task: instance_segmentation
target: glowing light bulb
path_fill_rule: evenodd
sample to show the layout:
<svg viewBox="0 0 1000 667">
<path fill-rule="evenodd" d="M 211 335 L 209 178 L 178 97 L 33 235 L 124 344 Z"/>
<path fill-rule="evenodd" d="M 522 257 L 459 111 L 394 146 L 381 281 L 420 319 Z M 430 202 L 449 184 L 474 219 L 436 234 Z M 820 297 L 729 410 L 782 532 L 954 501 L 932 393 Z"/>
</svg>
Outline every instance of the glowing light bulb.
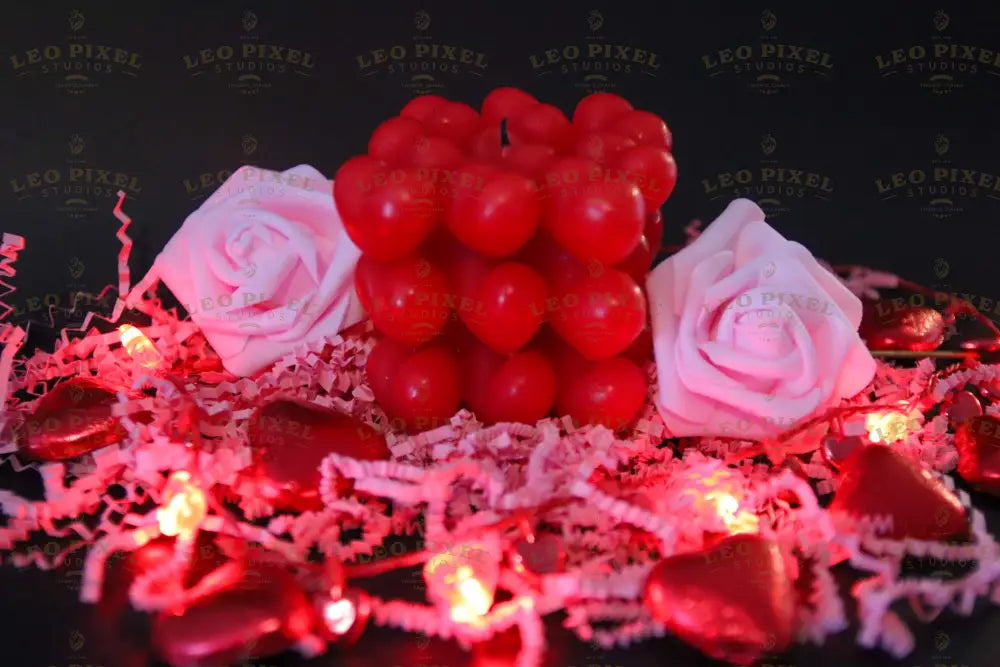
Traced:
<svg viewBox="0 0 1000 667">
<path fill-rule="evenodd" d="M 866 416 L 866 427 L 868 434 L 868 439 L 873 443 L 892 443 L 905 440 L 920 427 L 919 411 L 915 410 L 907 414 L 897 411 L 891 411 L 875 413 L 871 413 Z"/>
<path fill-rule="evenodd" d="M 131 358 L 142 366 L 148 368 L 154 368 L 160 364 L 162 356 L 149 338 L 133 325 L 125 324 L 119 327 L 119 334 L 122 345 Z"/>
<path fill-rule="evenodd" d="M 716 469 L 705 472 L 694 470 L 674 480 L 672 486 L 665 495 L 669 501 L 676 494 L 677 500 L 689 498 L 691 505 L 700 516 L 716 515 L 721 519 L 727 532 L 731 534 L 740 533 L 757 533 L 759 528 L 759 519 L 753 511 L 741 508 L 741 504 L 746 504 L 746 483 L 742 476 L 727 469 Z"/>
<path fill-rule="evenodd" d="M 164 492 L 163 504 L 157 511 L 160 532 L 167 536 L 176 536 L 188 540 L 192 539 L 207 513 L 207 506 L 204 492 L 190 481 L 190 474 L 185 471 L 177 471 L 168 479 Z"/>
<path fill-rule="evenodd" d="M 739 503 L 735 497 L 728 493 L 718 494 L 716 501 L 716 508 L 718 512 L 727 522 L 735 516 L 739 508 Z"/>
<path fill-rule="evenodd" d="M 471 622 L 476 618 L 487 613 L 493 602 L 493 593 L 487 589 L 481 581 L 475 577 L 471 568 L 463 567 L 458 570 L 453 581 L 457 583 L 458 599 L 453 602 L 450 614 L 453 620 L 457 622 Z"/>
<path fill-rule="evenodd" d="M 357 609 L 354 603 L 345 597 L 334 601 L 327 602 L 323 609 L 323 619 L 330 632 L 336 635 L 342 635 L 349 631 L 354 624 L 357 618 Z"/>
<path fill-rule="evenodd" d="M 746 510 L 740 509 L 739 500 L 730 493 L 722 491 L 708 493 L 705 499 L 715 504 L 715 510 L 725 524 L 731 534 L 748 532 L 753 533 L 757 532 L 759 525 L 759 521 L 756 515 Z"/>
<path fill-rule="evenodd" d="M 461 623 L 475 623 L 488 612 L 493 603 L 499 572 L 500 549 L 499 541 L 494 535 L 492 539 L 460 544 L 449 550 L 436 555 L 424 565 L 424 575 L 430 600 L 447 611 L 452 620 Z"/>
</svg>

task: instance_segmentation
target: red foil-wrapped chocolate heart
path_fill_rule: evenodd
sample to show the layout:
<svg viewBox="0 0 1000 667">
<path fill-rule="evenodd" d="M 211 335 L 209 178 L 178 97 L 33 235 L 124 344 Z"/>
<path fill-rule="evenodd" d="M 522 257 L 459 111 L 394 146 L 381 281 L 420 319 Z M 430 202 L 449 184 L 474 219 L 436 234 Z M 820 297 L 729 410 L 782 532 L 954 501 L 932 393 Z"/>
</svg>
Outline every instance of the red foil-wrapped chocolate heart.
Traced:
<svg viewBox="0 0 1000 667">
<path fill-rule="evenodd" d="M 364 460 L 388 460 L 391 455 L 383 436 L 370 426 L 348 415 L 334 410 L 287 400 L 277 400 L 258 409 L 251 418 L 248 435 L 257 461 L 255 468 L 258 491 L 277 507 L 301 511 L 322 509 L 322 502 L 318 492 L 321 478 L 319 471 L 320 462 L 329 454 L 334 453 Z M 336 484 L 337 493 L 343 495 L 353 491 L 353 482 L 339 477 Z"/>
<path fill-rule="evenodd" d="M 222 667 L 240 663 L 249 658 L 276 654 L 291 648 L 315 628 L 316 616 L 313 606 L 292 575 L 282 568 L 271 565 L 258 566 L 261 577 L 199 600 L 179 615 L 163 612 L 157 615 L 152 626 L 152 643 L 159 658 L 175 667 Z"/>
<path fill-rule="evenodd" d="M 518 540 L 513 547 L 513 558 L 516 565 L 536 574 L 547 574 L 564 571 L 566 556 L 562 541 L 559 537 L 553 534 L 547 533 L 535 536 L 534 540 L 530 542 L 526 539 Z"/>
<path fill-rule="evenodd" d="M 33 413 L 25 419 L 19 430 L 19 451 L 30 458 L 47 461 L 54 461 L 72 458 L 120 441 L 126 434 L 118 419 L 110 413 L 112 405 L 117 402 L 115 391 L 97 379 L 88 377 L 76 377 L 58 384 L 38 400 Z"/>
<path fill-rule="evenodd" d="M 945 407 L 945 411 L 953 424 L 961 424 L 967 421 L 983 414 L 982 404 L 974 394 L 965 390 L 956 393 L 951 399 Z"/>
<path fill-rule="evenodd" d="M 823 440 L 821 451 L 826 460 L 836 466 L 845 459 L 856 449 L 863 446 L 864 442 L 860 436 L 827 435 Z"/>
<path fill-rule="evenodd" d="M 645 585 L 644 602 L 649 611 L 674 634 L 714 658 L 740 664 L 751 664 L 767 652 L 781 652 L 792 642 L 795 626 L 794 586 L 777 543 L 755 534 L 737 534 L 721 540 L 706 550 L 672 556 L 658 563 L 650 573 Z"/>
<path fill-rule="evenodd" d="M 955 442 L 959 452 L 958 472 L 973 488 L 1000 496 L 1000 418 L 988 415 L 982 415 L 973 418 L 962 424 L 957 431 Z"/>
<path fill-rule="evenodd" d="M 943 343 L 946 326 L 942 314 L 932 308 L 906 306 L 899 299 L 897 304 L 889 301 L 865 302 L 863 316 L 859 332 L 871 350 L 893 350 L 926 351 L 938 348 Z"/>
<path fill-rule="evenodd" d="M 931 473 L 889 446 L 881 445 L 871 445 L 855 449 L 840 465 L 839 484 L 829 510 L 860 518 L 891 517 L 891 526 L 883 525 L 876 529 L 879 536 L 892 539 L 909 538 L 923 540 L 965 539 L 968 535 L 968 517 L 959 500 Z"/>
</svg>

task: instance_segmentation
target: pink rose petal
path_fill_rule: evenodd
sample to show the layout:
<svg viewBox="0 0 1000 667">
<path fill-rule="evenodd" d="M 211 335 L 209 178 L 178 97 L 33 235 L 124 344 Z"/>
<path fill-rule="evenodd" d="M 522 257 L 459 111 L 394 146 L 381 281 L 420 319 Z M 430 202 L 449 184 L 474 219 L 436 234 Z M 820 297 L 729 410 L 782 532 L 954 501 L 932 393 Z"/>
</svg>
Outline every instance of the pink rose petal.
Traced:
<svg viewBox="0 0 1000 667">
<path fill-rule="evenodd" d="M 151 273 L 159 277 L 183 304 L 221 358 L 225 369 L 236 375 L 252 375 L 291 352 L 299 344 L 333 335 L 361 320 L 363 313 L 353 287 L 353 272 L 360 253 L 348 237 L 334 205 L 331 182 L 309 165 L 300 165 L 279 174 L 242 166 L 197 210 L 189 216 L 157 258 Z"/>
<path fill-rule="evenodd" d="M 749 200 L 736 200 L 694 241 L 653 270 L 647 280 L 659 388 L 657 407 L 672 436 L 738 435 L 733 430 L 739 424 L 738 438 L 758 439 L 771 435 L 867 387 L 874 375 L 875 363 L 857 333 L 861 311 L 860 300 L 800 245 L 786 240 L 765 222 L 763 212 Z"/>
</svg>

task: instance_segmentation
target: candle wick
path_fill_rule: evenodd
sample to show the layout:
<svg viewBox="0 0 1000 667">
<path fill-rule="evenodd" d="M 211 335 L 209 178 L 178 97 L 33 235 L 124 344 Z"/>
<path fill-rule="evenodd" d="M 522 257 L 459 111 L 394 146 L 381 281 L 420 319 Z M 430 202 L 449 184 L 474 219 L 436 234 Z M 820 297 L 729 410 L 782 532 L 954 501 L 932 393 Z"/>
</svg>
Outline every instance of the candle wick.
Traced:
<svg viewBox="0 0 1000 667">
<path fill-rule="evenodd" d="M 501 148 L 506 147 L 510 145 L 509 137 L 507 131 L 507 118 L 502 118 L 500 125 L 500 138 Z"/>
</svg>

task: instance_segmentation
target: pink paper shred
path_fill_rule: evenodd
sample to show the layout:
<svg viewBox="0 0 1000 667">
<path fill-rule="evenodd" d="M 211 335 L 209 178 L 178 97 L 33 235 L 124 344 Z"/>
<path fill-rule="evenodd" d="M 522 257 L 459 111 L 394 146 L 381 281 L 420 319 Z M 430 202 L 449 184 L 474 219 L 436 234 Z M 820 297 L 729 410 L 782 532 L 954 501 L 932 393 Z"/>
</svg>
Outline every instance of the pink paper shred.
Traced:
<svg viewBox="0 0 1000 667">
<path fill-rule="evenodd" d="M 812 589 L 798 602 L 797 638 L 817 644 L 848 626 L 845 605 L 829 568 L 845 560 L 866 576 L 848 592 L 857 599 L 861 646 L 879 646 L 898 657 L 912 650 L 913 634 L 889 608 L 905 599 L 928 621 L 947 608 L 966 615 L 980 596 L 1000 604 L 1000 549 L 966 494 L 957 492 L 973 523 L 970 545 L 883 540 L 877 534 L 886 517 L 847 518 L 826 512 L 818 498 L 834 491 L 836 475 L 817 449 L 829 425 L 759 451 L 767 460 L 746 457 L 757 444 L 716 438 L 685 441 L 686 447 L 665 446 L 663 425 L 654 406 L 655 368 L 649 364 L 649 398 L 634 432 L 624 440 L 601 426 L 575 427 L 565 418 L 485 427 L 464 409 L 442 428 L 414 435 L 387 431 L 388 420 L 367 386 L 363 368 L 373 343 L 371 323 L 361 335 L 309 342 L 253 380 L 216 371 L 191 371 L 215 356 L 193 324 L 164 309 L 145 284 L 132 290 L 127 302 L 152 318 L 143 330 L 164 357 L 162 368 L 152 371 L 135 364 L 122 348 L 116 332 L 100 334 L 88 313 L 82 328 L 65 330 L 55 349 L 12 362 L 25 332 L 6 323 L 1 330 L 0 387 L 7 402 L 3 418 L 31 410 L 46 381 L 90 374 L 120 388 L 115 410 L 128 434 L 121 442 L 71 462 L 36 465 L 45 483 L 45 500 L 34 502 L 0 489 L 0 507 L 8 520 L 0 532 L 0 548 L 16 567 L 58 568 L 72 551 L 86 550 L 81 599 L 91 603 L 101 599 L 106 562 L 117 553 L 136 550 L 160 535 L 154 511 L 138 513 L 148 499 L 161 502 L 168 472 L 186 469 L 203 489 L 222 489 L 241 512 L 227 511 L 216 501 L 200 530 L 261 545 L 289 563 L 308 568 L 311 551 L 348 564 L 370 561 L 391 534 L 423 537 L 429 556 L 497 530 L 504 550 L 535 530 L 559 536 L 567 559 L 564 571 L 531 576 L 502 560 L 500 585 L 513 595 L 475 623 L 460 623 L 432 605 L 368 597 L 374 623 L 471 644 L 516 626 L 523 642 L 517 665 L 539 665 L 545 646 L 543 615 L 565 611 L 565 625 L 582 639 L 606 647 L 623 646 L 667 632 L 641 604 L 645 577 L 658 558 L 703 548 L 706 534 L 727 531 L 721 516 L 699 499 L 722 488 L 758 517 L 760 533 L 777 540 L 796 567 L 812 567 Z M 393 459 L 367 462 L 332 454 L 321 463 L 323 510 L 295 515 L 277 511 L 254 488 L 246 426 L 257 405 L 280 395 L 342 410 L 386 433 Z M 843 404 L 860 409 L 918 401 L 926 411 L 966 385 L 991 382 L 1000 377 L 1000 365 L 935 372 L 929 361 L 904 369 L 881 362 L 870 388 Z M 150 612 L 185 604 L 201 592 L 178 584 L 196 556 L 191 540 L 176 539 L 174 559 L 135 578 L 128 593 L 134 606 Z M 943 414 L 926 420 L 894 448 L 944 477 L 958 464 L 952 425 Z M 972 572 L 951 580 L 903 577 L 902 562 L 906 555 L 979 562 Z M 129 292 L 129 223 L 119 202 L 119 295 Z M 0 299 L 13 290 L 6 282 L 24 239 L 4 234 L 0 257 Z M 858 271 L 846 283 L 858 294 L 869 295 L 896 284 L 892 275 Z M 200 426 L 185 442 L 172 437 L 173 427 L 194 410 Z M 336 476 L 353 479 L 357 496 L 338 498 L 333 487 Z M 42 550 L 28 543 L 40 530 L 59 547 Z M 299 648 L 310 656 L 323 647 L 311 636 Z M 239 579 L 239 573 L 219 567 L 217 583 Z M 126 305 L 120 298 L 109 321 L 116 324 Z M 151 424 L 131 419 L 139 411 L 153 414 Z M 9 461 L 19 469 L 27 466 L 13 454 Z M 0 319 L 11 310 L 0 300 Z M 9 454 L 15 444 L 0 442 Z"/>
</svg>

